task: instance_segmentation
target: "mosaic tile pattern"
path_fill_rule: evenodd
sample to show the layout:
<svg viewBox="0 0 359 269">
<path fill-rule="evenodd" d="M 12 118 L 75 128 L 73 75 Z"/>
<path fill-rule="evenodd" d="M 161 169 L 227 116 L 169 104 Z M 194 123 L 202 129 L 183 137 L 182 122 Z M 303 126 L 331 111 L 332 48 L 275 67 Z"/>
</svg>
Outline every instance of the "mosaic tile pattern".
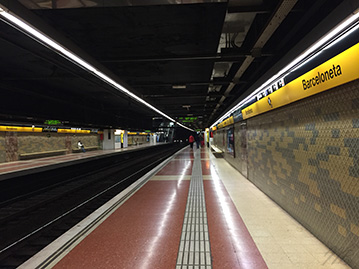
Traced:
<svg viewBox="0 0 359 269">
<path fill-rule="evenodd" d="M 73 149 L 77 149 L 77 144 L 80 139 L 86 147 L 90 147 L 99 146 L 99 135 L 95 134 L 83 135 L 76 135 L 52 133 L 27 133 L 5 132 L 0 132 L 0 162 L 7 162 L 19 160 L 18 159 L 19 154 L 37 152 L 42 152 L 47 151 L 67 149 L 67 153 L 71 153 Z"/>
<path fill-rule="evenodd" d="M 65 149 L 65 140 L 66 134 L 48 133 L 17 133 L 19 146 L 18 151 L 19 154 L 25 153 L 40 152 Z"/>
<path fill-rule="evenodd" d="M 85 149 L 87 148 L 85 147 L 90 147 L 99 146 L 99 135 L 95 134 L 85 135 L 81 135 L 77 134 L 71 136 L 71 147 L 74 149 L 78 149 L 77 144 L 79 140 L 84 144 Z"/>
<path fill-rule="evenodd" d="M 4 132 L 0 132 L 0 163 L 6 161 L 5 144 L 5 134 Z"/>
<path fill-rule="evenodd" d="M 248 166 L 248 179 L 274 200 L 351 266 L 359 269 L 359 81 L 355 81 L 327 92 L 319 94 L 274 111 L 247 120 Z"/>
<path fill-rule="evenodd" d="M 128 145 L 132 145 L 143 144 L 150 143 L 147 140 L 147 136 L 141 135 L 131 135 L 129 136 L 128 137 Z"/>
<path fill-rule="evenodd" d="M 17 161 L 18 159 L 18 154 L 17 156 L 18 148 L 18 140 L 17 133 L 11 132 L 5 132 L 5 150 L 6 158 L 5 158 L 7 162 L 13 161 Z"/>
</svg>

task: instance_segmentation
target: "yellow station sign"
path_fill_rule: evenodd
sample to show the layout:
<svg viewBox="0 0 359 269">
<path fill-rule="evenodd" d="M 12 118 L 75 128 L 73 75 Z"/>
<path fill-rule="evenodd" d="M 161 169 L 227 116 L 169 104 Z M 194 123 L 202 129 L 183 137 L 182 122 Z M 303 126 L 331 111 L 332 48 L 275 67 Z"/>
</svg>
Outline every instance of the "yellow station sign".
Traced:
<svg viewBox="0 0 359 269">
<path fill-rule="evenodd" d="M 315 68 L 294 80 L 277 91 L 265 97 L 253 104 L 242 110 L 243 119 L 246 119 L 283 106 L 333 88 L 335 87 L 359 78 L 359 70 L 358 66 L 359 58 L 359 43 L 341 53 Z"/>
<path fill-rule="evenodd" d="M 219 124 L 218 125 L 218 129 L 223 128 L 229 125 L 234 124 L 234 119 L 232 115 L 231 117 L 230 117 Z"/>
<path fill-rule="evenodd" d="M 69 129 L 58 129 L 57 132 L 60 133 L 75 133 L 88 134 L 92 131 L 88 130 L 84 130 L 70 129 Z"/>
<path fill-rule="evenodd" d="M 0 131 L 11 132 L 42 132 L 42 128 L 23 127 L 11 126 L 0 126 Z"/>
</svg>

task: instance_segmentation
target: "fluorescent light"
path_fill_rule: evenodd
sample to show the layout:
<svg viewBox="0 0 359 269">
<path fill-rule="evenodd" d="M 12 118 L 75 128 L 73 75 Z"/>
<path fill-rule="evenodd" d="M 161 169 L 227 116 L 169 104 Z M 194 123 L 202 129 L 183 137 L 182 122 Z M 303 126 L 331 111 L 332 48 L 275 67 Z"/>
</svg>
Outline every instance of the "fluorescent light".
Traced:
<svg viewBox="0 0 359 269">
<path fill-rule="evenodd" d="M 172 89 L 186 89 L 186 85 L 174 85 L 173 84 Z"/>
<path fill-rule="evenodd" d="M 272 84 L 277 80 L 284 78 L 293 68 L 297 68 L 297 65 L 304 61 L 304 62 L 315 56 L 315 54 L 319 53 L 318 49 L 322 50 L 326 47 L 332 45 L 332 43 L 339 42 L 334 38 L 337 36 L 356 21 L 359 19 L 359 13 L 357 9 L 353 14 L 334 28 L 328 33 L 321 38 L 301 54 L 277 73 L 256 89 L 247 97 L 241 101 L 236 105 L 229 111 L 224 115 L 219 118 L 215 123 L 211 125 L 211 128 L 216 125 L 251 99 L 257 94 Z M 353 31 L 351 30 L 346 33 L 340 37 L 340 40 L 344 38 Z M 354 27 L 357 28 L 358 26 Z M 313 55 L 311 54 L 316 53 Z"/>
<path fill-rule="evenodd" d="M 31 25 L 7 11 L 0 7 L 0 16 L 4 18 L 11 23 L 10 25 L 16 28 L 19 28 L 32 38 L 38 42 L 50 48 L 57 53 L 67 59 L 73 62 L 85 70 L 91 73 L 113 87 L 154 111 L 159 114 L 182 127 L 194 131 L 187 127 L 182 125 L 172 118 L 137 96 L 123 86 L 118 83 L 114 80 L 75 54 L 38 30 Z"/>
</svg>

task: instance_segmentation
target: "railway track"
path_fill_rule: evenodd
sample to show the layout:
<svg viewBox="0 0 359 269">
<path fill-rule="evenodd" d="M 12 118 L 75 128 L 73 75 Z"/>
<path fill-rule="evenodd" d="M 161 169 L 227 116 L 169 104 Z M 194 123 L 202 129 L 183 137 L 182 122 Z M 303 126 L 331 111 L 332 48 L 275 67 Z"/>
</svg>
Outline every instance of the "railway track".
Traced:
<svg viewBox="0 0 359 269">
<path fill-rule="evenodd" d="M 0 182 L 1 193 L 3 198 L 0 204 L 0 268 L 15 268 L 28 259 L 76 224 L 130 185 L 147 172 L 181 148 L 177 145 L 160 145 L 162 146 L 141 149 L 97 160 L 93 160 L 82 164 L 37 174 L 22 178 L 11 179 L 13 185 L 11 189 L 11 182 Z M 19 182 L 27 182 L 23 185 L 19 185 Z"/>
</svg>

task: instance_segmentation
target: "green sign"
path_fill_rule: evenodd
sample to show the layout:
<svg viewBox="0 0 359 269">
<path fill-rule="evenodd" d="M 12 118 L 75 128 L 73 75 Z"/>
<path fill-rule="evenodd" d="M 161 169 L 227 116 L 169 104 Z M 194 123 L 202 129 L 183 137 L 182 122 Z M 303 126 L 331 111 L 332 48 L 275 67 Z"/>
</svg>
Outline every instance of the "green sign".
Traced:
<svg viewBox="0 0 359 269">
<path fill-rule="evenodd" d="M 179 117 L 179 120 L 183 122 L 186 122 L 191 123 L 195 121 L 197 121 L 198 117 Z"/>
<path fill-rule="evenodd" d="M 44 123 L 44 124 L 49 125 L 60 125 L 63 123 L 59 120 L 46 120 Z"/>
</svg>

